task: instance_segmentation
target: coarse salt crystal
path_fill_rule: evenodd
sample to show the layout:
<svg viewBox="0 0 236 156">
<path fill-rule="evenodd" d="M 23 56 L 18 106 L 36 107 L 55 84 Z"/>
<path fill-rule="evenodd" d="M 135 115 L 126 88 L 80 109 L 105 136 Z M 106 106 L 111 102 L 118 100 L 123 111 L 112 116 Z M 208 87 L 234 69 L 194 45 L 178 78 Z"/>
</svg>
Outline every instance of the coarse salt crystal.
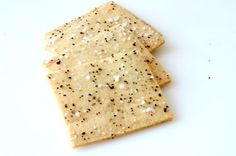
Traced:
<svg viewBox="0 0 236 156">
<path fill-rule="evenodd" d="M 125 85 L 123 84 L 119 84 L 119 88 L 123 90 L 124 88 L 125 90 Z"/>
<path fill-rule="evenodd" d="M 75 116 L 79 117 L 80 116 L 80 112 L 76 112 L 75 115 Z"/>
<path fill-rule="evenodd" d="M 91 79 L 90 78 L 90 75 L 88 75 L 84 78 L 87 80 Z"/>
<path fill-rule="evenodd" d="M 107 19 L 108 22 L 112 22 L 113 20 L 111 17 Z"/>
<path fill-rule="evenodd" d="M 88 43 L 89 41 L 89 37 L 87 36 L 88 37 L 83 37 L 83 41 L 84 43 Z"/>
<path fill-rule="evenodd" d="M 76 25 L 75 28 L 78 29 L 82 27 L 80 25 Z"/>
<path fill-rule="evenodd" d="M 118 82 L 120 80 L 120 76 L 119 75 L 115 75 L 114 78 L 115 82 Z"/>
<path fill-rule="evenodd" d="M 123 24 L 122 22 L 122 27 L 127 27 L 128 26 L 128 22 L 124 22 Z"/>
<path fill-rule="evenodd" d="M 145 104 L 146 103 L 144 97 L 142 97 L 139 99 L 138 100 L 141 104 Z"/>
<path fill-rule="evenodd" d="M 114 18 L 113 16 L 114 21 L 116 21 L 120 19 L 120 17 L 119 16 L 115 16 Z"/>
<path fill-rule="evenodd" d="M 52 37 L 49 41 L 49 44 L 54 44 L 56 40 L 56 37 Z"/>
<path fill-rule="evenodd" d="M 109 59 L 109 63 L 112 64 L 113 62 L 113 60 L 111 59 Z"/>
<path fill-rule="evenodd" d="M 155 111 L 152 107 L 148 107 L 144 110 L 143 111 L 143 112 L 147 112 L 147 113 L 151 112 L 155 112 Z"/>
<path fill-rule="evenodd" d="M 80 65 L 83 63 L 80 61 L 77 62 L 79 66 Z"/>
</svg>

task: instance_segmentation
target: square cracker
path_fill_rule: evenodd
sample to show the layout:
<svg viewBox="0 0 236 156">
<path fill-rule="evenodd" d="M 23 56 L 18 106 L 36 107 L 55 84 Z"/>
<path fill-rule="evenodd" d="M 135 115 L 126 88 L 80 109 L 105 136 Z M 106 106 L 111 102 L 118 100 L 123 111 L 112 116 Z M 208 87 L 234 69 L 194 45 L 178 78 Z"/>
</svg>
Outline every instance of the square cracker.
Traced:
<svg viewBox="0 0 236 156">
<path fill-rule="evenodd" d="M 76 44 L 82 41 L 85 41 L 91 38 L 98 33 L 103 31 L 116 25 L 121 25 L 126 28 L 135 33 L 142 44 L 150 51 L 152 51 L 160 46 L 164 43 L 164 39 L 161 33 L 156 30 L 156 29 L 134 15 L 127 10 L 113 2 L 109 2 L 97 8 L 96 8 L 85 15 L 76 19 L 57 28 L 49 32 L 45 35 L 45 39 L 47 43 L 46 50 L 57 53 L 59 53 L 64 50 L 71 47 L 72 44 Z"/>
<path fill-rule="evenodd" d="M 79 43 L 64 51 L 62 54 L 55 56 L 50 61 L 45 64 L 48 70 L 53 71 L 65 69 L 88 62 L 93 62 L 97 61 L 98 62 L 103 59 L 114 55 L 114 54 L 127 52 L 131 50 L 134 54 L 137 51 L 142 51 L 142 55 L 145 61 L 149 66 L 151 70 L 159 85 L 162 86 L 170 82 L 171 80 L 169 76 L 160 64 L 139 41 L 134 33 L 128 33 L 128 30 L 120 26 L 115 27 L 111 28 L 104 32 L 100 33 L 94 37 L 87 43 Z"/>
<path fill-rule="evenodd" d="M 49 81 L 55 93 L 64 115 L 65 120 L 69 129 L 70 134 L 73 147 L 81 146 L 102 140 L 111 139 L 117 136 L 124 135 L 130 132 L 136 131 L 140 129 L 158 124 L 172 119 L 173 116 L 171 108 L 169 107 L 165 98 L 151 71 L 141 55 L 143 49 L 138 49 L 136 53 L 130 52 L 119 53 L 100 62 L 89 63 L 75 66 L 69 69 L 65 69 L 54 72 L 48 74 Z"/>
</svg>

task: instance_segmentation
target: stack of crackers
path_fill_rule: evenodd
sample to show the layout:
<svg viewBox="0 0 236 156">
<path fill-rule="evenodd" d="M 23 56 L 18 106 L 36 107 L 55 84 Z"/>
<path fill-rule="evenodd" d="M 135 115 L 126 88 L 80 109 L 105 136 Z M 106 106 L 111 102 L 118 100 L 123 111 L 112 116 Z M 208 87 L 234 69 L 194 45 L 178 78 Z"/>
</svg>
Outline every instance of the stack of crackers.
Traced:
<svg viewBox="0 0 236 156">
<path fill-rule="evenodd" d="M 160 88 L 171 81 L 170 77 L 158 61 L 151 53 L 157 48 L 161 46 L 164 42 L 163 36 L 157 30 L 122 7 L 113 2 L 109 2 L 91 11 L 83 16 L 62 25 L 46 34 L 45 38 L 47 42 L 46 49 L 53 53 L 53 58 L 45 63 L 49 81 L 56 96 L 63 113 L 65 121 L 69 129 L 73 147 L 76 147 L 107 139 L 112 139 L 118 136 L 170 120 L 173 116 L 172 111 Z"/>
</svg>

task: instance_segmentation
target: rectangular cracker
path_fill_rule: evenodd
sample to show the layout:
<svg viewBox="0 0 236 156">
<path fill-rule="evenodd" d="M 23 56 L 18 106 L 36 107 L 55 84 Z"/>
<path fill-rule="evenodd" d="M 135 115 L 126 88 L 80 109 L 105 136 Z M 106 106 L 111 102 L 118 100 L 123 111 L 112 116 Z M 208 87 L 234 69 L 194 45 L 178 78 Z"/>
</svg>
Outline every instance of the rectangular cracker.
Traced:
<svg viewBox="0 0 236 156">
<path fill-rule="evenodd" d="M 127 10 L 113 2 L 109 2 L 91 11 L 85 15 L 76 19 L 57 28 L 49 32 L 45 36 L 45 40 L 47 41 L 46 50 L 57 53 L 60 53 L 66 49 L 70 48 L 73 44 L 77 44 L 82 41 L 86 41 L 93 37 L 94 35 L 114 26 L 119 25 L 123 26 L 123 27 L 128 29 L 136 34 L 141 43 L 150 51 L 152 51 L 162 45 L 164 41 L 162 34 L 156 30 L 156 29 L 134 15 Z"/>
<path fill-rule="evenodd" d="M 151 70 L 159 85 L 162 86 L 170 82 L 171 80 L 169 76 L 160 64 L 155 57 L 152 56 L 149 52 L 139 41 L 133 33 L 128 34 L 126 29 L 117 25 L 116 27 L 111 28 L 104 32 L 99 34 L 94 37 L 87 43 L 80 43 L 75 45 L 71 48 L 66 50 L 58 56 L 53 57 L 50 61 L 45 64 L 48 70 L 54 71 L 59 70 L 70 68 L 79 64 L 83 64 L 87 62 L 92 62 L 99 61 L 107 57 L 113 56 L 115 54 L 130 51 L 134 53 L 137 51 L 142 51 L 143 60 L 149 65 Z"/>
<path fill-rule="evenodd" d="M 112 57 L 107 58 L 100 62 L 90 63 L 75 66 L 69 69 L 61 70 L 54 72 L 48 74 L 49 81 L 55 93 L 64 115 L 65 120 L 68 126 L 73 147 L 83 146 L 91 143 L 107 139 L 112 139 L 115 137 L 147 127 L 155 125 L 172 119 L 173 115 L 171 108 L 169 107 L 165 98 L 150 69 L 147 63 L 143 61 L 142 52 L 143 49 L 137 49 L 136 54 L 132 52 L 126 52 L 117 54 Z"/>
</svg>

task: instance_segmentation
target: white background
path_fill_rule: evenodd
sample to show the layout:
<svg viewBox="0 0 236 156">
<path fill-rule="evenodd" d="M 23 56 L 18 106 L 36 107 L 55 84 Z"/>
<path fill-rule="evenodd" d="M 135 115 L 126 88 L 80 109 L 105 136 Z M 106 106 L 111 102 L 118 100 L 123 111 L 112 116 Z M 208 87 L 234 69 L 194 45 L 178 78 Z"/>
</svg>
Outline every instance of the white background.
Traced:
<svg viewBox="0 0 236 156">
<path fill-rule="evenodd" d="M 54 96 L 46 80 L 42 62 L 47 55 L 43 48 L 44 44 L 43 37 L 44 33 L 59 25 L 85 13 L 95 7 L 106 2 L 101 0 L 57 0 L 53 1 L 45 0 L 34 1 L 30 0 L 15 1 L 11 0 L 0 0 L 0 156 L 38 156 L 47 155 L 66 156 L 77 155 L 81 156 L 140 155 L 160 155 L 170 156 L 174 155 L 189 156 L 236 156 L 236 150 L 236 105 L 236 4 L 236 0 L 181 0 L 177 1 L 165 0 L 121 0 L 116 2 L 127 8 L 138 16 L 154 26 L 164 34 L 167 43 L 155 53 L 174 81 L 163 89 L 175 112 L 175 119 L 171 122 L 150 128 L 121 138 L 92 145 L 79 149 L 72 149 L 70 143 L 68 134 Z"/>
</svg>

